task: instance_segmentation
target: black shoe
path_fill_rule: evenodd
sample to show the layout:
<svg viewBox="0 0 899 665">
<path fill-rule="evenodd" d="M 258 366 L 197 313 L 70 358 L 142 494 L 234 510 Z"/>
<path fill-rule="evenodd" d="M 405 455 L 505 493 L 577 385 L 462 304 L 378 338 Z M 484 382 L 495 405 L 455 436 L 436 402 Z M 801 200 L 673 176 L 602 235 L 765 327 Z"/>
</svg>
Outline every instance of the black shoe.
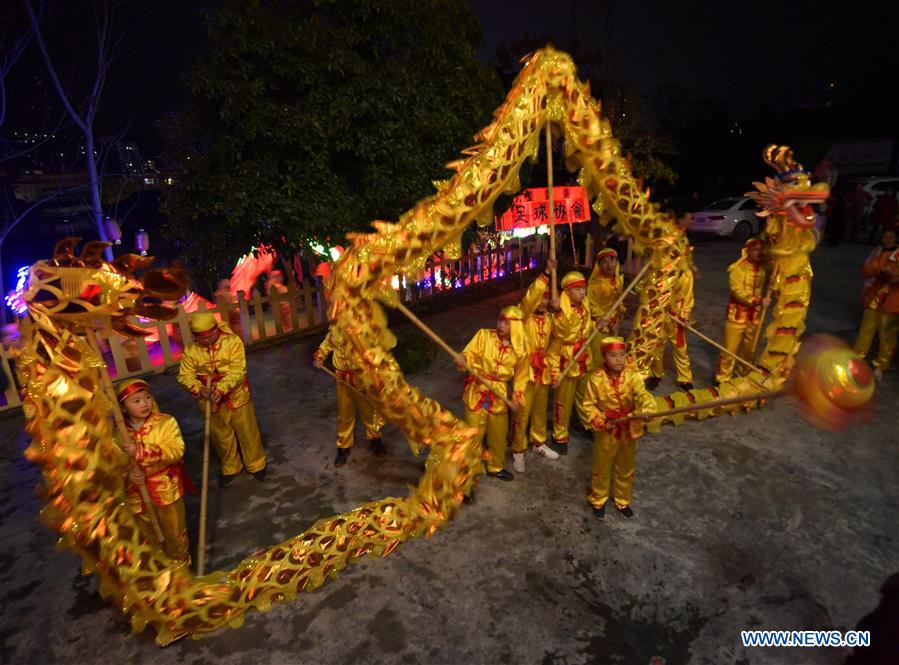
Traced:
<svg viewBox="0 0 899 665">
<path fill-rule="evenodd" d="M 350 448 L 339 448 L 336 455 L 334 463 L 334 467 L 342 467 L 346 465 L 350 452 Z"/>
<path fill-rule="evenodd" d="M 566 442 L 562 443 L 554 441 L 549 444 L 550 448 L 556 452 L 560 455 L 568 455 L 568 443 Z"/>
<path fill-rule="evenodd" d="M 470 494 L 463 496 L 463 503 L 466 504 L 470 504 L 468 505 L 475 503 L 475 498 L 473 490 Z"/>
<path fill-rule="evenodd" d="M 678 382 L 678 386 L 684 391 L 688 391 L 693 390 L 694 386 L 691 382 Z"/>
<path fill-rule="evenodd" d="M 634 517 L 634 512 L 629 505 L 622 508 L 616 505 L 617 510 L 621 516 L 627 519 L 630 519 Z"/>
<path fill-rule="evenodd" d="M 645 386 L 647 390 L 651 391 L 657 389 L 661 382 L 661 377 L 649 377 L 645 382 Z"/>
<path fill-rule="evenodd" d="M 386 454 L 386 448 L 380 438 L 378 438 L 369 440 L 369 444 L 372 451 L 375 456 L 382 456 Z"/>
<path fill-rule="evenodd" d="M 228 487 L 234 480 L 238 474 L 229 475 L 221 474 L 219 478 L 219 486 L 223 488 Z"/>
<path fill-rule="evenodd" d="M 258 471 L 251 474 L 254 479 L 259 482 L 263 481 L 265 479 L 267 472 L 267 467 L 265 467 Z"/>
<path fill-rule="evenodd" d="M 605 514 L 605 505 L 598 508 L 593 507 L 592 511 L 595 518 L 599 520 L 604 520 Z"/>
<path fill-rule="evenodd" d="M 493 472 L 487 471 L 488 476 L 497 478 L 504 481 L 510 481 L 514 480 L 514 474 L 506 469 L 503 469 L 497 472 Z"/>
</svg>

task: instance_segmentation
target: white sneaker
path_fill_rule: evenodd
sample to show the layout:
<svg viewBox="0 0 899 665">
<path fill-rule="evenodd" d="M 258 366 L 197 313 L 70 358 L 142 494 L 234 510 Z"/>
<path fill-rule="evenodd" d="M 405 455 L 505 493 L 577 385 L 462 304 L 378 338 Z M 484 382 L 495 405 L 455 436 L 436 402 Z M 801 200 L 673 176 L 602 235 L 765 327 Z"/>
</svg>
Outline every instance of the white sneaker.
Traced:
<svg viewBox="0 0 899 665">
<path fill-rule="evenodd" d="M 875 381 L 880 383 L 883 379 L 883 374 L 882 369 L 878 368 L 875 368 L 873 373 Z"/>
<path fill-rule="evenodd" d="M 525 465 L 525 457 L 524 453 L 513 453 L 513 468 L 516 473 L 525 473 L 526 466 Z"/>
<path fill-rule="evenodd" d="M 558 460 L 560 456 L 554 451 L 544 444 L 545 445 L 535 446 L 533 450 L 534 453 L 545 458 L 549 460 Z"/>
</svg>

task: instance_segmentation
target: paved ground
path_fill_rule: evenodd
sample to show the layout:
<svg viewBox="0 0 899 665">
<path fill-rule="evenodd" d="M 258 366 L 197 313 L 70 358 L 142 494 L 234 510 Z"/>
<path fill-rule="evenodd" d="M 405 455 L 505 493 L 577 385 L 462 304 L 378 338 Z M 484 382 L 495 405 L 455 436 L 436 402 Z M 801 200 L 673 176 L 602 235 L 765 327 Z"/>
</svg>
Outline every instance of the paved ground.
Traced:
<svg viewBox="0 0 899 665">
<path fill-rule="evenodd" d="M 314 593 L 263 614 L 251 613 L 242 629 L 157 649 L 151 631 L 133 637 L 125 620 L 98 598 L 95 579 L 82 577 L 75 556 L 54 550 L 55 536 L 37 523 L 36 470 L 20 456 L 24 445 L 19 419 L 0 422 L 6 453 L 0 463 L 0 594 L 0 662 L 5 663 L 339 663 L 649 663 L 654 655 L 669 663 L 840 663 L 846 651 L 743 650 L 740 629 L 849 629 L 878 602 L 877 588 L 899 565 L 895 408 L 899 375 L 889 372 L 870 423 L 836 435 L 811 428 L 783 401 L 748 415 L 668 428 L 640 444 L 633 522 L 611 514 L 603 524 L 593 520 L 584 499 L 589 476 L 588 440 L 574 439 L 570 456 L 556 464 L 528 457 L 528 472 L 510 484 L 484 479 L 477 500 L 431 541 L 411 541 L 385 560 L 366 560 Z M 309 368 L 309 343 L 252 353 L 249 362 L 259 418 L 270 456 L 271 474 L 262 486 L 243 476 L 228 490 L 211 490 L 212 567 L 229 568 L 255 548 L 299 533 L 319 517 L 345 511 L 361 501 L 403 493 L 422 471 L 424 457 L 414 458 L 395 429 L 387 430 L 388 458 L 375 459 L 360 441 L 344 470 L 332 468 L 335 409 L 328 377 Z M 856 245 L 818 251 L 810 329 L 852 337 L 858 317 L 858 269 L 869 248 Z M 696 287 L 699 325 L 718 338 L 727 291 L 724 269 L 739 251 L 733 242 L 700 242 L 695 256 L 703 274 Z M 160 404 L 180 420 L 189 445 L 188 470 L 197 479 L 202 425 L 198 412 L 169 375 L 152 381 Z M 512 294 L 427 317 L 459 349 L 477 328 L 491 324 L 498 309 L 516 297 Z M 442 356 L 413 381 L 460 414 L 461 378 Z M 696 342 L 692 354 L 699 384 L 709 377 L 716 354 Z M 198 507 L 193 499 L 187 506 L 194 530 Z M 673 389 L 669 379 L 659 392 Z"/>
</svg>

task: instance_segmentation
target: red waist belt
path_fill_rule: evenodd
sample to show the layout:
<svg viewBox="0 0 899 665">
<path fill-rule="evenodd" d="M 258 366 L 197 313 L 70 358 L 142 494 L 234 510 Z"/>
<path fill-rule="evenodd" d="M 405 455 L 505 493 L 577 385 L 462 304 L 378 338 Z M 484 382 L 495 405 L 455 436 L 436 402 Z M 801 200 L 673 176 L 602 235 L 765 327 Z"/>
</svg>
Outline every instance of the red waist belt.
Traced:
<svg viewBox="0 0 899 665">
<path fill-rule="evenodd" d="M 563 346 L 574 346 L 572 358 L 578 354 L 584 345 L 584 340 L 579 340 L 576 342 L 571 343 L 567 342 L 562 342 Z M 587 371 L 587 354 L 582 354 L 578 361 L 578 365 L 581 372 L 584 373 Z M 568 361 L 563 356 L 560 360 L 560 371 L 564 373 Z"/>
<path fill-rule="evenodd" d="M 630 426 L 630 421 L 622 421 L 614 424 L 613 429 L 609 432 L 615 437 L 620 438 L 626 436 L 631 439 Z M 629 409 L 627 410 L 608 410 L 604 413 L 607 422 L 628 416 L 633 413 L 633 409 Z"/>
<path fill-rule="evenodd" d="M 537 351 L 531 354 L 530 359 L 531 367 L 534 369 L 538 376 L 542 376 L 543 373 L 547 366 L 546 359 L 546 351 Z"/>
<path fill-rule="evenodd" d="M 491 408 L 498 397 L 489 389 L 485 387 L 478 396 L 477 403 L 479 405 L 486 405 Z M 468 389 L 473 384 L 483 385 L 471 375 L 467 375 L 464 381 L 464 389 Z M 482 377 L 487 380 L 496 381 L 504 381 L 506 380 L 494 375 L 487 375 Z"/>
<path fill-rule="evenodd" d="M 172 464 L 157 472 L 146 476 L 147 481 L 146 486 L 154 504 L 161 505 L 162 498 L 159 495 L 155 483 L 149 482 L 161 476 L 167 476 L 174 482 L 182 494 L 186 492 L 193 494 L 197 493 L 197 489 L 192 483 L 187 475 L 182 462 L 175 463 L 177 464 Z"/>
<path fill-rule="evenodd" d="M 248 378 L 245 374 L 242 381 L 229 391 L 228 395 L 241 387 L 248 386 Z M 213 374 L 211 377 L 212 386 L 218 383 L 224 378 L 225 374 Z M 198 374 L 197 375 L 198 380 L 205 386 L 206 380 L 210 375 L 205 374 Z"/>
</svg>

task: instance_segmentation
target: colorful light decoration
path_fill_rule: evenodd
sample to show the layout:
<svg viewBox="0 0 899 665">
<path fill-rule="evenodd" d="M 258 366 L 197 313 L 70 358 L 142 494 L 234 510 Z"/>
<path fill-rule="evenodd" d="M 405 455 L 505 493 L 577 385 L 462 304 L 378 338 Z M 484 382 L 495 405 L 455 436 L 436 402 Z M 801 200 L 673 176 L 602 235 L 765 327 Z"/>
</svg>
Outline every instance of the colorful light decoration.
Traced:
<svg viewBox="0 0 899 665">
<path fill-rule="evenodd" d="M 135 246 L 141 256 L 147 256 L 149 249 L 149 235 L 142 227 L 137 233 L 135 237 Z"/>
<path fill-rule="evenodd" d="M 24 293 L 26 289 L 29 272 L 29 266 L 22 266 L 16 271 L 17 278 L 16 287 L 5 296 L 5 301 L 8 307 L 19 317 L 24 316 L 27 310 L 27 306 L 24 299 Z"/>
</svg>

